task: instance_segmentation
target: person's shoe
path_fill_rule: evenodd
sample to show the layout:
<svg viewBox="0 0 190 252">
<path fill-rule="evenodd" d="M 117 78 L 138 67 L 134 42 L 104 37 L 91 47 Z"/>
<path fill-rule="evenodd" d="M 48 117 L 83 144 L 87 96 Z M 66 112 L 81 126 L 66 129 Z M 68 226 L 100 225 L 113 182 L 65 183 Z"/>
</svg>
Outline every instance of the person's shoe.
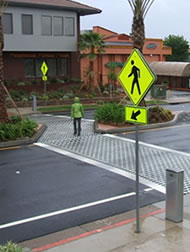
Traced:
<svg viewBox="0 0 190 252">
<path fill-rule="evenodd" d="M 80 133 L 78 133 L 78 136 L 80 136 Z"/>
<path fill-rule="evenodd" d="M 76 133 L 76 132 L 74 132 L 73 134 L 75 137 Z"/>
</svg>

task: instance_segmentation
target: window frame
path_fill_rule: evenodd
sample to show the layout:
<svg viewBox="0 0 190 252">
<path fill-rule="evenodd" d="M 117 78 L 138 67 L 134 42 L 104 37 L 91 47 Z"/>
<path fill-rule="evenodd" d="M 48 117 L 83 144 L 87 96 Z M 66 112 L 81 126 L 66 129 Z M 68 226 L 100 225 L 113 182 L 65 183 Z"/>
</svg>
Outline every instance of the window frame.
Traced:
<svg viewBox="0 0 190 252">
<path fill-rule="evenodd" d="M 64 17 L 62 16 L 53 16 L 53 25 L 52 23 L 53 29 L 53 36 L 64 36 Z M 62 27 L 61 31 L 62 29 L 62 34 L 55 34 L 55 25 L 54 27 L 55 23 L 54 22 L 55 18 L 58 18 L 62 20 Z"/>
<path fill-rule="evenodd" d="M 76 36 L 75 35 L 75 18 L 73 17 L 64 17 L 64 35 L 70 37 Z M 73 27 L 72 31 L 74 32 L 70 33 L 67 33 L 66 30 L 66 20 L 67 20 L 70 19 L 71 20 L 72 18 L 73 22 Z"/>
<path fill-rule="evenodd" d="M 33 15 L 31 14 L 21 14 L 21 21 L 22 25 L 21 23 L 22 29 L 22 34 L 25 35 L 33 35 Z M 25 16 L 31 17 L 31 33 L 28 33 L 24 32 L 24 26 L 23 17 L 27 17 Z"/>
<path fill-rule="evenodd" d="M 6 34 L 13 34 L 13 14 L 11 13 L 4 13 L 3 16 L 8 15 L 11 17 L 10 20 L 11 23 L 10 24 L 11 31 L 9 32 L 5 32 L 3 25 L 3 18 L 2 16 L 2 21 L 3 33 Z"/>
<path fill-rule="evenodd" d="M 44 36 L 52 36 L 53 33 L 52 24 L 53 26 L 52 21 L 52 16 L 46 15 L 41 15 L 41 35 Z M 43 20 L 44 16 L 46 18 L 50 18 L 50 34 L 43 33 Z"/>
</svg>

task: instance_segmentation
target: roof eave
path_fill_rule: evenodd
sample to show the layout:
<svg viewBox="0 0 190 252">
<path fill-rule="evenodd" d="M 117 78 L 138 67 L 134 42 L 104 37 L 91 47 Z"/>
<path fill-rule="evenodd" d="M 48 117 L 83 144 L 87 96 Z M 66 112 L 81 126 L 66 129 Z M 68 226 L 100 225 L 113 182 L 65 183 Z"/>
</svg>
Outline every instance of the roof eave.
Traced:
<svg viewBox="0 0 190 252">
<path fill-rule="evenodd" d="M 76 12 L 81 16 L 89 15 L 94 14 L 98 14 L 102 12 L 102 10 L 95 8 L 90 9 L 78 8 L 64 6 L 60 6 L 44 4 L 27 3 L 13 2 L 9 1 L 8 4 L 8 6 L 26 7 L 42 8 L 42 9 L 46 8 L 47 9 L 62 9 Z"/>
</svg>

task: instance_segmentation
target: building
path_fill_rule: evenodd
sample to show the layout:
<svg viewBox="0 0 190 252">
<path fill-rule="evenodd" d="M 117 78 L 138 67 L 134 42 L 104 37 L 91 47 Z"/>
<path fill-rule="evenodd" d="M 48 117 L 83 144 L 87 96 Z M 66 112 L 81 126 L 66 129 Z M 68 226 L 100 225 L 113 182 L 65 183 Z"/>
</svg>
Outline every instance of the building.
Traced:
<svg viewBox="0 0 190 252">
<path fill-rule="evenodd" d="M 108 77 L 109 69 L 105 66 L 109 62 L 116 62 L 125 63 L 127 59 L 131 53 L 133 49 L 133 44 L 130 36 L 126 34 L 119 34 L 99 26 L 93 27 L 93 32 L 96 32 L 104 36 L 104 40 L 107 46 L 104 53 L 102 54 L 97 53 L 97 56 L 94 62 L 94 69 L 98 74 L 98 78 L 103 84 L 107 84 L 109 82 Z M 163 46 L 163 39 L 146 39 L 143 50 L 143 54 L 146 59 L 148 63 L 155 61 L 166 61 L 166 55 L 171 55 L 172 52 L 170 47 Z M 87 69 L 89 62 L 87 56 L 81 60 L 81 75 L 83 78 L 86 69 Z M 122 69 L 118 67 L 117 73 Z"/>
<path fill-rule="evenodd" d="M 188 62 L 151 62 L 150 65 L 153 70 L 157 75 L 158 79 L 157 82 L 158 84 L 167 83 L 167 86 L 171 89 L 179 89 L 183 90 L 187 89 L 187 91 L 190 87 L 190 63 Z"/>
<path fill-rule="evenodd" d="M 76 78 L 80 78 L 80 59 L 77 44 L 80 34 L 80 16 L 100 13 L 101 10 L 73 1 L 67 0 L 8 0 L 8 5 L 2 19 L 4 34 L 4 48 L 3 52 L 4 66 L 4 78 L 7 80 L 17 80 L 41 78 L 42 75 L 41 70 L 42 61 L 46 61 L 48 68 L 48 76 L 53 78 L 58 77 L 66 77 L 70 79 Z"/>
</svg>

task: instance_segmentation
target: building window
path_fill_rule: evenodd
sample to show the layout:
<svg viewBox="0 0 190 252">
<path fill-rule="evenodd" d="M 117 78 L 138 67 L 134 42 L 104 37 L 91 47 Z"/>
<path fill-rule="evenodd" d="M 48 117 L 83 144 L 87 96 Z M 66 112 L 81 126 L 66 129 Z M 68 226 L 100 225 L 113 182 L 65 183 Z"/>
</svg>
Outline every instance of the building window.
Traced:
<svg viewBox="0 0 190 252">
<path fill-rule="evenodd" d="M 24 71 L 25 77 L 31 78 L 32 77 L 36 77 L 41 78 L 43 74 L 42 75 L 41 69 L 42 63 L 45 61 L 48 67 L 48 69 L 47 76 L 51 77 L 62 76 L 68 76 L 68 58 L 35 58 L 37 59 L 31 58 L 26 58 L 28 59 L 24 59 Z"/>
<path fill-rule="evenodd" d="M 65 17 L 64 20 L 64 35 L 67 36 L 74 36 L 75 32 L 74 30 L 75 30 L 74 22 L 74 18 L 69 17 Z"/>
<path fill-rule="evenodd" d="M 50 59 L 46 59 L 46 61 L 48 68 L 48 72 L 47 76 L 52 77 L 56 77 L 57 73 L 56 69 L 57 71 L 56 64 L 56 59 L 54 58 Z"/>
<path fill-rule="evenodd" d="M 41 22 L 42 30 L 42 35 L 52 35 L 52 17 L 50 16 L 44 16 L 40 17 L 42 18 Z"/>
<path fill-rule="evenodd" d="M 33 20 L 32 15 L 28 15 L 22 14 L 22 34 L 29 34 L 27 35 L 33 34 Z"/>
<path fill-rule="evenodd" d="M 25 59 L 24 62 L 24 71 L 25 77 L 34 77 L 35 75 L 35 63 L 34 59 Z"/>
<path fill-rule="evenodd" d="M 62 36 L 63 34 L 63 18 L 61 17 L 54 17 L 53 20 L 53 30 L 54 36 Z"/>
<path fill-rule="evenodd" d="M 61 76 L 67 76 L 68 74 L 68 59 L 66 58 L 59 58 L 58 61 L 58 75 Z"/>
<path fill-rule="evenodd" d="M 39 58 L 35 60 L 35 64 L 36 62 L 35 67 L 36 73 L 35 71 L 36 77 L 42 77 L 43 73 L 42 75 L 41 68 L 43 61 L 45 61 L 45 59 L 41 58 Z"/>
<path fill-rule="evenodd" d="M 12 34 L 13 32 L 13 25 L 12 14 L 10 13 L 4 13 L 2 17 L 3 32 L 6 34 Z"/>
</svg>

